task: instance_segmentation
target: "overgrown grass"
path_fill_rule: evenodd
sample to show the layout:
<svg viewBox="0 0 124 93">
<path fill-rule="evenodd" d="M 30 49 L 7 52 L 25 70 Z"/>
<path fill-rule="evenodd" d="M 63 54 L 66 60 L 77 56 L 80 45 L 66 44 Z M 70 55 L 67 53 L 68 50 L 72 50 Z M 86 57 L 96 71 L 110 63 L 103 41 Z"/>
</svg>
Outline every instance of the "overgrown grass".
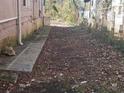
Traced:
<svg viewBox="0 0 124 93">
<path fill-rule="evenodd" d="M 13 73 L 4 72 L 0 72 L 0 80 L 8 82 L 15 83 L 17 78 L 17 75 Z"/>
<path fill-rule="evenodd" d="M 118 37 L 115 37 L 113 32 L 112 31 L 108 31 L 104 26 L 101 31 L 98 31 L 94 29 L 95 30 L 91 29 L 90 30 L 92 31 L 88 31 L 94 34 L 92 35 L 97 39 L 104 43 L 106 43 L 110 44 L 113 48 L 118 50 L 122 52 L 124 52 L 124 40 Z"/>
</svg>

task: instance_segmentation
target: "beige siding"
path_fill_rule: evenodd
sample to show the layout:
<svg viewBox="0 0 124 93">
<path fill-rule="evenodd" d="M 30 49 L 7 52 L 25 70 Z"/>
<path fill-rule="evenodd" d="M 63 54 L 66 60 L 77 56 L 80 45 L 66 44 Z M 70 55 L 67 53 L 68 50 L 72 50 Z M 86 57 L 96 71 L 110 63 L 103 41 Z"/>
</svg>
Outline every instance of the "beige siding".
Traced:
<svg viewBox="0 0 124 93">
<path fill-rule="evenodd" d="M 41 28 L 42 22 L 42 18 L 40 18 L 39 13 L 40 5 L 39 7 L 40 3 L 39 5 L 40 0 L 29 0 L 29 4 L 28 2 L 27 6 L 24 6 L 23 4 L 23 0 L 19 0 L 21 1 L 21 16 L 22 32 L 22 36 L 25 37 L 31 33 L 35 30 L 39 28 L 40 26 Z M 8 38 L 12 39 L 17 40 L 18 36 L 17 21 L 18 20 L 12 20 L 7 22 L 1 23 L 0 24 L 0 48 L 2 44 L 3 47 L 3 43 L 6 43 L 4 42 L 7 38 L 8 41 Z M 17 16 L 17 0 L 0 0 L 0 21 L 6 20 L 7 19 L 12 18 Z"/>
<path fill-rule="evenodd" d="M 17 7 L 16 9 L 17 5 L 16 0 L 0 0 L 0 20 L 8 19 L 14 17 L 16 17 L 17 10 L 16 12 Z"/>
</svg>

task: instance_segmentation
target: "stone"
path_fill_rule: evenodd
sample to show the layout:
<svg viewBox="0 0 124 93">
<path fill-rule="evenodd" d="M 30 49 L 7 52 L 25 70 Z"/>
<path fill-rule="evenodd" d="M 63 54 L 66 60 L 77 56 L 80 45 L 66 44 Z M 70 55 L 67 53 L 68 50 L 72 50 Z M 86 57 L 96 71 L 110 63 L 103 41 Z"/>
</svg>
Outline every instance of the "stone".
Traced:
<svg viewBox="0 0 124 93">
<path fill-rule="evenodd" d="M 24 88 L 26 87 L 26 84 L 19 84 L 19 87 Z"/>
<path fill-rule="evenodd" d="M 111 84 L 112 86 L 112 90 L 116 91 L 117 89 L 118 84 L 117 83 L 113 83 Z"/>
<path fill-rule="evenodd" d="M 36 80 L 36 79 L 32 79 L 31 82 L 37 81 Z"/>
<path fill-rule="evenodd" d="M 81 84 L 83 84 L 87 83 L 87 81 L 82 81 Z"/>
<path fill-rule="evenodd" d="M 112 87 L 117 87 L 117 83 L 112 83 Z"/>
<path fill-rule="evenodd" d="M 63 76 L 63 73 L 60 73 L 60 76 Z"/>
<path fill-rule="evenodd" d="M 7 46 L 0 52 L 4 55 L 11 56 L 15 56 L 16 54 L 15 49 L 14 51 L 13 47 L 9 46 L 11 47 Z"/>
<path fill-rule="evenodd" d="M 25 87 L 28 87 L 32 85 L 29 83 L 25 85 L 27 86 Z"/>
<path fill-rule="evenodd" d="M 72 89 L 77 88 L 80 86 L 78 85 L 74 85 L 73 84 Z"/>
</svg>

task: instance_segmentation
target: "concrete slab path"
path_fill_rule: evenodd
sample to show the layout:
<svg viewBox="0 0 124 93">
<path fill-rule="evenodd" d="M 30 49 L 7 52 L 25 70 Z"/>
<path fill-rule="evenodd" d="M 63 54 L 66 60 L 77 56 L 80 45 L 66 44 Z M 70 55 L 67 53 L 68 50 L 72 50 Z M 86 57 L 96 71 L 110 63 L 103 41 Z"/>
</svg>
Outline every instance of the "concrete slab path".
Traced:
<svg viewBox="0 0 124 93">
<path fill-rule="evenodd" d="M 8 71 L 21 72 L 31 72 L 36 61 L 46 41 L 50 30 L 49 31 L 49 27 L 44 27 L 43 31 L 41 31 L 37 32 L 35 37 L 31 38 L 34 40 L 32 41 L 30 41 L 29 45 L 24 49 L 23 50 L 20 54 L 16 56 L 14 60 L 10 61 L 9 64 L 4 65 L 0 65 L 0 70 Z"/>
<path fill-rule="evenodd" d="M 18 56 L 7 68 L 7 70 L 15 71 L 30 72 L 31 72 L 34 65 L 37 59 L 38 55 L 39 55 L 44 44 L 46 40 L 46 39 L 41 42 L 39 43 L 31 43 L 27 48 L 23 50 L 21 54 L 19 55 Z"/>
</svg>

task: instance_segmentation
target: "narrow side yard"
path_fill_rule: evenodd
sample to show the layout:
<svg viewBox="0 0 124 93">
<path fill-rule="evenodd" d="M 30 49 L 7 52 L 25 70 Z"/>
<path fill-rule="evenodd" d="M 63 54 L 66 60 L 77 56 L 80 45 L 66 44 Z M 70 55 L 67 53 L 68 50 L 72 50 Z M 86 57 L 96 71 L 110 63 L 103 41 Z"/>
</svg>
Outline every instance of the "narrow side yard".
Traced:
<svg viewBox="0 0 124 93">
<path fill-rule="evenodd" d="M 123 55 L 119 52 L 113 49 L 112 46 L 100 42 L 94 38 L 93 39 L 92 33 L 90 33 L 84 29 L 80 29 L 79 27 L 61 28 L 63 27 L 51 27 L 51 31 L 49 35 L 48 39 L 44 47 L 42 52 L 41 52 L 33 69 L 32 73 L 20 73 L 19 76 L 17 84 L 15 89 L 13 89 L 12 93 L 124 93 L 124 59 Z"/>
</svg>

